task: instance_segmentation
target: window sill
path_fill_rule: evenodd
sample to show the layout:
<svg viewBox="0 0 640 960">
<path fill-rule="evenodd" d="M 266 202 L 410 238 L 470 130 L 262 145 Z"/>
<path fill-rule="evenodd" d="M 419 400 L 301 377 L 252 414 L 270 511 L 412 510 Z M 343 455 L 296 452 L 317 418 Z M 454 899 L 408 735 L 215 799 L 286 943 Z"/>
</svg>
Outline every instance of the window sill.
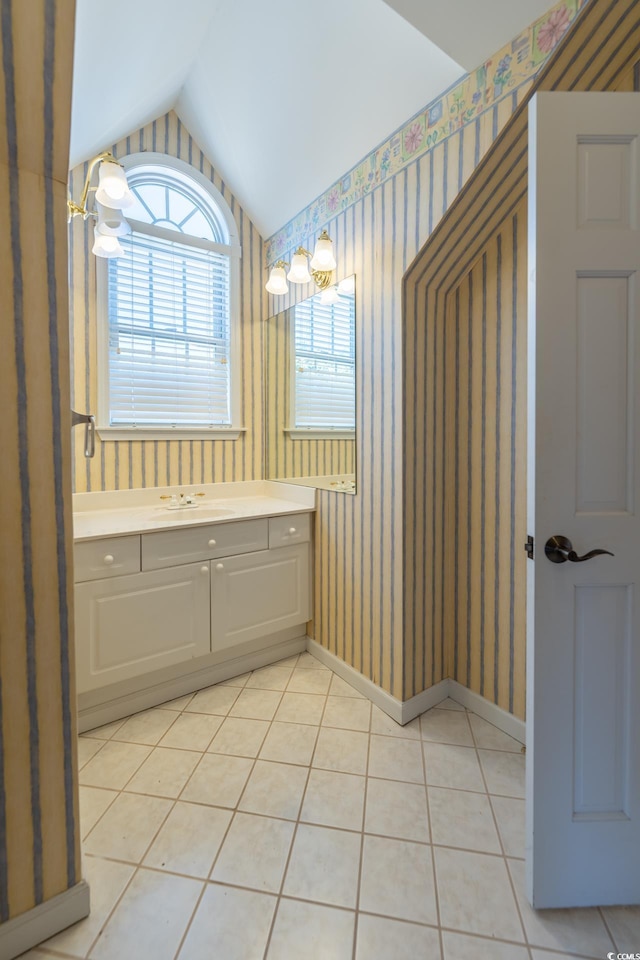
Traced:
<svg viewBox="0 0 640 960">
<path fill-rule="evenodd" d="M 284 431 L 292 440 L 355 440 L 355 430 L 336 429 L 326 428 L 289 428 Z"/>
<path fill-rule="evenodd" d="M 100 438 L 105 441 L 193 440 L 236 440 L 245 432 L 246 428 L 230 427 L 195 428 L 143 427 L 127 427 L 97 426 L 96 430 Z"/>
</svg>

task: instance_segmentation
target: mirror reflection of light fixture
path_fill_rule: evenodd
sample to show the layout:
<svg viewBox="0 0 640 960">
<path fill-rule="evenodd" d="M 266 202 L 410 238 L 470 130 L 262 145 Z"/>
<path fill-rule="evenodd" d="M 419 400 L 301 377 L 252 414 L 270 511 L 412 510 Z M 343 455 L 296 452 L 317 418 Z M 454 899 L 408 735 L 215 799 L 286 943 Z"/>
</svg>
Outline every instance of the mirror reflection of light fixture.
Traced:
<svg viewBox="0 0 640 960">
<path fill-rule="evenodd" d="M 333 285 L 322 290 L 320 297 L 320 303 L 323 305 L 330 305 L 340 301 L 339 288 Z"/>
<path fill-rule="evenodd" d="M 291 264 L 283 260 L 277 261 L 271 269 L 266 288 L 268 292 L 277 295 L 282 295 L 288 292 L 287 280 L 296 284 L 309 283 L 312 279 L 320 290 L 324 290 L 331 285 L 331 276 L 336 267 L 336 261 L 333 252 L 333 244 L 325 228 L 316 242 L 313 255 L 301 245 L 296 251 L 292 258 Z M 289 267 L 289 271 L 285 274 L 285 267 Z"/>
<path fill-rule="evenodd" d="M 338 294 L 345 296 L 351 296 L 355 294 L 355 275 L 344 278 L 338 283 Z"/>
<path fill-rule="evenodd" d="M 68 219 L 78 216 L 95 218 L 97 222 L 94 228 L 94 243 L 92 251 L 96 256 L 108 258 L 123 256 L 124 251 L 117 238 L 131 232 L 131 228 L 121 211 L 134 203 L 134 198 L 129 188 L 124 170 L 112 154 L 105 151 L 90 162 L 79 204 L 68 197 Z M 97 165 L 99 165 L 97 188 L 91 186 L 92 175 Z M 95 190 L 95 209 L 89 209 L 89 194 Z"/>
</svg>

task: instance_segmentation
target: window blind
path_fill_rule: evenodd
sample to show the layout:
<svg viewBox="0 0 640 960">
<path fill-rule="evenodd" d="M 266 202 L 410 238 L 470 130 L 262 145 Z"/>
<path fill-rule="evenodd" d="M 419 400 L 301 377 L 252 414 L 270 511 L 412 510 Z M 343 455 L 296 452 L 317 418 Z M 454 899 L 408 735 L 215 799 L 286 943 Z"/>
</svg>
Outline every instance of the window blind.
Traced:
<svg viewBox="0 0 640 960">
<path fill-rule="evenodd" d="M 108 260 L 109 384 L 110 426 L 188 426 L 205 427 L 230 424 L 230 257 L 218 252 L 136 232 L 120 239 L 125 256 Z"/>
<path fill-rule="evenodd" d="M 317 295 L 294 306 L 295 350 L 294 402 L 294 427 L 302 428 L 354 430 L 355 426 L 355 301 L 353 297 L 342 297 L 334 304 L 321 304 Z"/>
</svg>

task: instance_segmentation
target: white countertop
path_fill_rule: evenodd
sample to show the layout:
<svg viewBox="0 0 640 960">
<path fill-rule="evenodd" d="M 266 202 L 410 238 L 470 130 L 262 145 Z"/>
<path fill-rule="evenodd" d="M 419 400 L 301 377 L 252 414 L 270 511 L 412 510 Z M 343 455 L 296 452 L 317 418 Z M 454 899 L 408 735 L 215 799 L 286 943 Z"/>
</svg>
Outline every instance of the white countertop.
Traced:
<svg viewBox="0 0 640 960">
<path fill-rule="evenodd" d="M 283 478 L 285 482 L 336 492 L 356 494 L 356 486 L 355 473 L 349 474 L 325 475 L 289 478 Z"/>
<path fill-rule="evenodd" d="M 302 487 L 270 481 L 248 481 L 239 483 L 203 484 L 177 487 L 75 494 L 73 498 L 73 525 L 75 542 L 215 523 L 315 511 L 315 491 Z M 180 507 L 169 510 L 160 496 L 205 493 L 204 497 L 196 498 L 197 508 Z"/>
</svg>

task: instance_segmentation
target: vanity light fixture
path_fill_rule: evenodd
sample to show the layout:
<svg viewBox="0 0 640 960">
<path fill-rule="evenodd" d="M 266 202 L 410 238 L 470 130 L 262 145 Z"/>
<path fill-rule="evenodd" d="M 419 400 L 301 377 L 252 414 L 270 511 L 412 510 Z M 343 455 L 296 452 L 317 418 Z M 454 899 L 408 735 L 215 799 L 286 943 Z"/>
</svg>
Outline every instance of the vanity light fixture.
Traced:
<svg viewBox="0 0 640 960">
<path fill-rule="evenodd" d="M 299 247 L 293 256 L 287 278 L 290 282 L 299 284 L 310 283 L 312 278 L 309 271 L 308 260 L 309 253 L 304 247 Z"/>
<path fill-rule="evenodd" d="M 97 256 L 108 258 L 121 256 L 125 253 L 117 238 L 131 232 L 131 228 L 122 211 L 134 203 L 134 198 L 129 188 L 124 169 L 110 152 L 104 152 L 93 158 L 89 165 L 80 201 L 76 203 L 70 196 L 68 200 L 68 220 L 81 215 L 85 220 L 89 217 L 95 218 L 93 253 Z M 98 164 L 98 187 L 91 187 L 91 180 L 95 169 Z M 95 190 L 95 209 L 89 209 L 89 194 Z"/>
<path fill-rule="evenodd" d="M 313 254 L 300 245 L 293 256 L 290 264 L 283 260 L 278 260 L 271 269 L 266 288 L 268 292 L 277 295 L 282 295 L 288 292 L 287 280 L 293 283 L 309 283 L 312 279 L 320 290 L 324 290 L 331 285 L 331 276 L 336 267 L 336 262 L 333 250 L 333 244 L 325 228 L 316 242 Z M 285 273 L 285 267 L 289 267 L 289 272 Z"/>
<path fill-rule="evenodd" d="M 278 260 L 271 269 L 268 281 L 266 285 L 266 290 L 270 293 L 276 295 L 282 295 L 288 293 L 288 288 L 285 269 L 289 264 L 283 260 Z"/>
</svg>

